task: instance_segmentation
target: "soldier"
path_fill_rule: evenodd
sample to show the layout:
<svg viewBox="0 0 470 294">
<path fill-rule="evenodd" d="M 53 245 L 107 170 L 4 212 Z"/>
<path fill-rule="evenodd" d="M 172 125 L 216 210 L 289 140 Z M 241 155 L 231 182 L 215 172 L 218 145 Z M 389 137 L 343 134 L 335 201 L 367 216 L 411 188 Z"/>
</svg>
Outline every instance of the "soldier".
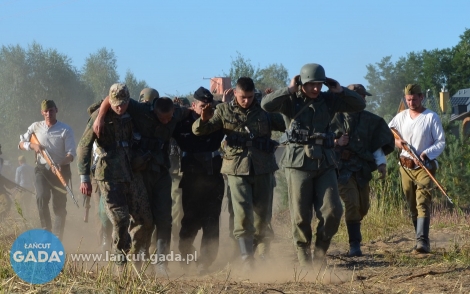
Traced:
<svg viewBox="0 0 470 294">
<path fill-rule="evenodd" d="M 24 188 L 28 189 L 30 191 L 34 191 L 34 168 L 26 163 L 26 158 L 22 155 L 18 157 L 18 161 L 19 165 L 16 170 L 15 177 L 15 183 L 19 185 Z M 30 193 L 20 193 L 19 197 L 21 197 L 20 201 L 21 205 L 23 211 L 27 211 L 31 209 L 31 201 L 32 201 Z"/>
<path fill-rule="evenodd" d="M 338 139 L 335 140 L 335 144 L 339 162 L 339 172 L 338 185 L 340 196 L 345 205 L 345 217 L 349 239 L 350 247 L 348 257 L 362 256 L 360 244 L 362 240 L 361 229 L 361 221 L 367 213 L 370 207 L 369 194 L 370 190 L 369 186 L 369 182 L 372 178 L 372 172 L 376 170 L 381 174 L 381 179 L 384 179 L 386 174 L 386 155 L 392 152 L 394 147 L 394 138 L 383 118 L 364 110 L 356 113 L 337 113 L 332 122 L 332 131 L 336 133 Z M 371 96 L 361 84 L 353 84 L 348 86 L 348 89 L 352 90 L 359 94 L 365 100 L 366 96 Z"/>
<path fill-rule="evenodd" d="M 311 221 L 313 216 L 312 206 L 315 210 L 315 214 L 319 221 L 317 228 L 314 252 L 315 259 L 323 263 L 332 238 L 337 231 L 340 223 L 343 210 L 339 196 L 335 169 L 334 140 L 334 133 L 330 132 L 329 127 L 335 112 L 351 112 L 360 111 L 365 108 L 365 102 L 357 93 L 341 86 L 336 80 L 326 78 L 324 68 L 318 64 L 305 64 L 301 69 L 300 74 L 292 78 L 289 86 L 271 93 L 264 97 L 261 103 L 263 109 L 269 112 L 280 112 L 283 116 L 287 130 L 283 140 L 286 146 L 280 161 L 285 170 L 289 194 L 289 202 L 294 240 L 300 265 L 304 267 L 311 267 L 312 261 L 310 248 L 312 237 Z M 329 92 L 320 92 L 324 82 L 329 88 Z"/>
<path fill-rule="evenodd" d="M 155 99 L 160 98 L 159 93 L 156 89 L 150 88 L 145 88 L 141 90 L 139 98 L 139 102 L 144 103 L 150 103 Z"/>
<path fill-rule="evenodd" d="M 140 168 L 144 183 L 149 195 L 150 205 L 153 217 L 157 230 L 156 238 L 158 259 L 157 268 L 159 274 L 167 275 L 167 262 L 164 257 L 169 253 L 171 241 L 171 231 L 172 225 L 171 208 L 172 204 L 171 195 L 171 177 L 169 173 L 170 163 L 168 148 L 169 141 L 176 124 L 188 115 L 188 110 L 173 104 L 173 101 L 167 97 L 161 97 L 153 100 L 150 104 L 144 103 L 140 103 L 134 100 L 130 99 L 127 111 L 130 114 L 137 129 L 140 133 L 141 138 L 138 144 L 141 156 L 135 158 L 136 163 L 140 161 Z M 104 125 L 103 120 L 103 116 L 109 108 L 109 98 L 106 98 L 101 105 L 99 113 L 95 121 L 94 128 L 95 134 L 99 134 Z"/>
<path fill-rule="evenodd" d="M 245 269 L 253 269 L 254 242 L 258 243 L 264 240 L 269 219 L 268 211 L 271 204 L 269 193 L 272 183 L 272 173 L 278 169 L 274 156 L 274 151 L 277 143 L 270 139 L 272 129 L 285 129 L 281 119 L 270 115 L 262 110 L 259 104 L 254 98 L 254 84 L 252 78 L 242 77 L 237 80 L 237 84 L 234 93 L 235 98 L 232 102 L 219 104 L 214 115 L 210 106 L 204 108 L 199 119 L 194 122 L 192 129 L 195 135 L 206 135 L 221 129 L 227 135 L 226 139 L 227 145 L 225 149 L 221 172 L 227 175 L 235 217 L 234 218 L 234 235 L 238 240 L 242 259 Z"/>
<path fill-rule="evenodd" d="M 179 250 L 184 255 L 194 252 L 193 242 L 200 228 L 203 232 L 200 249 L 201 255 L 198 261 L 198 274 L 206 274 L 209 267 L 217 257 L 219 241 L 219 221 L 224 189 L 224 180 L 220 172 L 222 160 L 218 150 L 224 134 L 221 130 L 202 136 L 195 136 L 192 132 L 192 125 L 200 116 L 203 109 L 213 101 L 213 96 L 208 89 L 201 87 L 193 93 L 196 101 L 192 103 L 192 110 L 188 116 L 176 126 L 173 136 L 182 150 L 181 169 L 183 176 L 179 185 L 182 189 L 183 217 L 181 223 Z"/>
<path fill-rule="evenodd" d="M 56 167 L 51 167 L 47 164 L 45 159 L 40 155 L 40 150 L 46 149 L 54 160 L 67 183 L 71 177 L 70 164 L 76 155 L 76 148 L 73 131 L 70 126 L 57 120 L 56 116 L 58 109 L 53 100 L 43 100 L 41 104 L 41 113 L 44 118 L 43 121 L 36 122 L 29 126 L 27 132 L 20 136 L 20 141 L 18 148 L 24 150 L 34 150 L 37 155 L 37 164 L 35 170 L 35 175 L 36 197 L 39 216 L 42 228 L 51 231 L 60 239 L 62 239 L 65 223 L 67 213 L 66 208 L 66 192 L 58 178 L 54 175 L 53 170 Z M 52 226 L 49 208 L 49 202 L 52 196 L 53 210 L 55 215 L 54 224 Z M 34 133 L 40 144 L 30 143 L 30 137 Z"/>
<path fill-rule="evenodd" d="M 115 264 L 122 265 L 127 262 L 124 253 L 136 254 L 148 245 L 146 236 L 152 233 L 153 225 L 148 208 L 148 198 L 141 177 L 134 177 L 131 168 L 132 154 L 130 148 L 133 135 L 133 125 L 130 117 L 126 112 L 129 102 L 129 92 L 126 85 L 117 83 L 110 87 L 109 95 L 112 111 L 107 112 L 104 118 L 106 123 L 102 134 L 99 139 L 93 132 L 92 126 L 98 114 L 96 110 L 91 116 L 78 147 L 78 167 L 81 180 L 80 190 L 85 195 L 91 195 L 92 190 L 90 174 L 91 170 L 92 145 L 96 141 L 97 147 L 96 152 L 100 158 L 97 162 L 94 174 L 100 192 L 106 203 L 106 212 L 113 226 L 112 236 L 113 240 L 112 248 L 118 258 Z M 132 241 L 129 232 L 130 214 L 134 222 L 134 231 L 131 231 Z M 141 262 L 136 257 L 133 261 Z"/>
<path fill-rule="evenodd" d="M 424 107 L 422 103 L 424 98 L 421 88 L 418 84 L 408 84 L 404 90 L 405 99 L 408 109 L 401 112 L 395 116 L 389 124 L 389 127 L 397 130 L 401 135 L 404 140 L 395 139 L 395 147 L 403 149 L 404 144 L 409 144 L 428 168 L 430 172 L 434 175 L 438 167 L 436 159 L 443 151 L 445 147 L 445 137 L 441 121 L 438 115 L 434 112 Z M 410 209 L 412 221 L 415 229 L 417 242 L 415 248 L 416 253 L 430 253 L 430 248 L 429 233 L 431 205 L 432 198 L 431 191 L 433 183 L 430 177 L 406 151 L 402 150 L 400 156 L 400 172 L 402 180 L 402 187 Z"/>
</svg>

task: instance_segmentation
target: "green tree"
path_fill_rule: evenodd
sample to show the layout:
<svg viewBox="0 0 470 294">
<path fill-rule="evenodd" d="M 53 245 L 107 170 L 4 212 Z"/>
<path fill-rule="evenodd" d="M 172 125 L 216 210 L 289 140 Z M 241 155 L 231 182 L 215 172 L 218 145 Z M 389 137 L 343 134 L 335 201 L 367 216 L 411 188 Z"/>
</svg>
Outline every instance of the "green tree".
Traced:
<svg viewBox="0 0 470 294">
<path fill-rule="evenodd" d="M 253 82 L 257 80 L 259 76 L 259 68 L 252 65 L 250 59 L 246 59 L 242 56 L 240 52 L 237 51 L 237 55 L 234 59 L 232 56 L 231 66 L 228 74 L 224 72 L 224 76 L 227 76 L 231 78 L 232 87 L 235 87 L 238 78 L 243 77 L 249 77 L 253 79 Z"/>
<path fill-rule="evenodd" d="M 145 88 L 149 87 L 145 81 L 143 80 L 138 81 L 134 75 L 130 70 L 127 70 L 124 82 L 127 86 L 130 92 L 130 96 L 138 101 L 140 93 L 143 88 Z"/>
<path fill-rule="evenodd" d="M 0 53 L 0 100 L 2 104 L 0 111 L 2 126 L 0 130 L 0 138 L 7 138 L 7 143 L 1 144 L 5 149 L 15 152 L 20 134 L 25 132 L 28 126 L 35 121 L 42 120 L 40 113 L 40 102 L 45 99 L 54 100 L 59 110 L 58 119 L 72 125 L 82 124 L 86 113 L 85 109 L 92 101 L 92 94 L 81 81 L 78 71 L 72 66 L 70 58 L 54 49 L 45 49 L 37 43 L 32 43 L 26 50 L 18 46 L 2 46 Z"/>
<path fill-rule="evenodd" d="M 108 95 L 108 92 L 111 85 L 119 81 L 119 76 L 117 72 L 117 61 L 113 50 L 108 51 L 106 48 L 101 48 L 95 53 L 86 58 L 85 63 L 82 69 L 82 79 L 86 85 L 87 85 L 91 88 L 94 95 L 94 101 L 99 101 Z"/>
<path fill-rule="evenodd" d="M 460 37 L 460 41 L 453 49 L 453 57 L 452 59 L 453 73 L 450 77 L 448 86 L 451 93 L 455 93 L 460 89 L 470 87 L 470 29 L 466 29 L 464 33 Z"/>
<path fill-rule="evenodd" d="M 258 78 L 255 82 L 257 88 L 263 92 L 268 88 L 272 88 L 274 90 L 287 86 L 289 82 L 288 72 L 286 68 L 281 64 L 272 64 L 260 70 L 259 69 L 259 74 Z"/>
</svg>

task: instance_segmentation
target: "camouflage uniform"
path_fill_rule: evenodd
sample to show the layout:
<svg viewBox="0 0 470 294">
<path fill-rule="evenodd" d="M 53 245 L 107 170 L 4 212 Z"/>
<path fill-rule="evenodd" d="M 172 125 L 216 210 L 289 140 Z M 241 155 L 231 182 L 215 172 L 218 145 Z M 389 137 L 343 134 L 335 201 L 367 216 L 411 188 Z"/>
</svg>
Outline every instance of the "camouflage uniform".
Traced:
<svg viewBox="0 0 470 294">
<path fill-rule="evenodd" d="M 98 147 L 97 153 L 99 157 L 94 174 L 100 192 L 106 203 L 106 213 L 113 226 L 113 249 L 115 253 L 128 252 L 134 255 L 147 246 L 146 237 L 151 234 L 153 227 L 148 202 L 148 198 L 141 177 L 134 176 L 131 170 L 130 163 L 132 156 L 130 149 L 130 144 L 133 129 L 131 119 L 127 113 L 119 117 L 114 111 L 110 110 L 106 114 L 104 119 L 105 125 L 103 133 L 98 139 L 94 133 L 92 127 L 98 112 L 92 114 L 77 148 L 78 160 L 78 170 L 80 175 L 90 175 L 90 167 L 93 143 L 96 139 Z M 129 220 L 132 215 L 132 222 Z"/>
<path fill-rule="evenodd" d="M 309 139 L 305 142 L 286 142 L 286 147 L 280 161 L 285 170 L 287 180 L 289 196 L 289 204 L 295 244 L 301 266 L 311 266 L 310 247 L 312 236 L 311 222 L 313 215 L 312 206 L 315 210 L 315 214 L 319 221 L 317 228 L 315 246 L 315 256 L 322 260 L 329 246 L 331 239 L 338 230 L 343 210 L 338 191 L 335 167 L 335 155 L 332 148 L 333 142 L 327 149 L 323 144 L 326 140 Z M 278 112 L 282 114 L 286 125 L 289 129 L 288 132 L 300 134 L 304 132 L 311 136 L 315 133 L 327 134 L 331 120 L 335 112 L 359 111 L 364 109 L 366 103 L 358 94 L 346 88 L 339 94 L 334 94 L 330 92 L 321 92 L 317 98 L 313 99 L 307 97 L 300 91 L 292 94 L 287 87 L 266 95 L 261 102 L 263 109 L 269 112 Z"/>
<path fill-rule="evenodd" d="M 274 155 L 273 142 L 270 138 L 272 130 L 285 130 L 284 125 L 280 116 L 272 115 L 267 113 L 261 109 L 259 102 L 254 100 L 248 109 L 242 109 L 234 99 L 231 103 L 219 104 L 213 117 L 205 123 L 199 119 L 194 122 L 192 131 L 197 135 L 205 135 L 222 129 L 227 136 L 227 146 L 225 147 L 221 173 L 226 174 L 228 179 L 234 212 L 234 235 L 238 240 L 243 260 L 253 260 L 253 244 L 261 242 L 265 238 L 269 219 L 269 209 L 271 205 L 270 191 L 272 187 L 272 176 L 274 171 L 278 169 Z"/>
<path fill-rule="evenodd" d="M 363 218 L 367 213 L 370 205 L 369 196 L 369 182 L 372 178 L 372 172 L 376 170 L 378 165 L 386 163 L 385 156 L 394 150 L 394 138 L 385 121 L 380 117 L 367 111 L 354 113 L 337 113 L 332 122 L 332 131 L 335 132 L 338 138 L 343 134 L 348 134 L 349 138 L 349 143 L 344 146 L 338 146 L 334 149 L 337 151 L 339 163 L 340 162 L 338 184 L 340 195 L 345 205 L 345 218 L 348 231 L 350 247 L 349 256 L 361 256 L 360 243 L 362 239 L 360 228 L 361 222 Z M 384 159 L 381 163 L 376 161 L 381 159 L 376 157 L 375 153 L 380 153 Z"/>
</svg>

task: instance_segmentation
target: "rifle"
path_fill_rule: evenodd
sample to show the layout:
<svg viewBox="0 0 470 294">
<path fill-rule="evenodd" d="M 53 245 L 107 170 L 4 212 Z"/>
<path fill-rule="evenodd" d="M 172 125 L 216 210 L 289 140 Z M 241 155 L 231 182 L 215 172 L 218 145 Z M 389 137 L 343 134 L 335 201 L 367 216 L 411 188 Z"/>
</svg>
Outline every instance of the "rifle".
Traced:
<svg viewBox="0 0 470 294">
<path fill-rule="evenodd" d="M 91 208 L 90 201 L 91 196 L 83 195 L 83 207 L 85 207 L 84 219 L 82 220 L 86 223 L 88 223 L 89 212 L 90 206 Z"/>
<path fill-rule="evenodd" d="M 78 208 L 79 206 L 76 200 L 72 191 L 67 184 L 67 183 L 61 173 L 58 166 L 53 162 L 52 158 L 49 153 L 46 149 L 40 149 L 40 153 L 47 163 L 51 168 L 52 172 L 56 175 L 66 190 L 66 191 L 71 197 Z M 34 132 L 31 136 L 30 141 L 32 143 L 40 145 L 40 143 L 37 138 Z"/>
<path fill-rule="evenodd" d="M 27 192 L 33 195 L 35 195 L 35 193 L 21 186 L 10 180 L 2 175 L 0 175 L 0 182 L 2 182 L 6 184 L 7 188 L 12 186 L 17 190 L 21 192 Z"/>
<path fill-rule="evenodd" d="M 417 161 L 419 166 L 428 174 L 431 179 L 436 185 L 438 188 L 451 204 L 453 204 L 452 200 L 448 195 L 442 186 L 432 174 L 429 170 L 430 169 L 426 168 L 425 164 L 421 159 L 416 153 L 412 147 L 412 146 L 407 143 L 403 144 L 404 151 L 406 151 Z M 396 129 L 392 128 L 391 129 L 391 130 L 395 138 L 404 141 L 400 134 Z"/>
</svg>

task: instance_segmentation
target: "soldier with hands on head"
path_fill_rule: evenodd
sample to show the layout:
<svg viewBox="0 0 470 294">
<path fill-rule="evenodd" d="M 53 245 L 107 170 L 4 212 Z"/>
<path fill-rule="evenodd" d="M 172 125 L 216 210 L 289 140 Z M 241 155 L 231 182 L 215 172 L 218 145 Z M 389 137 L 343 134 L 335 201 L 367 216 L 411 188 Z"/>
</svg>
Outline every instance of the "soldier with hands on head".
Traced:
<svg viewBox="0 0 470 294">
<path fill-rule="evenodd" d="M 253 269 L 254 253 L 254 244 L 262 241 L 265 237 L 269 220 L 270 196 L 269 192 L 272 188 L 272 182 L 273 172 L 278 169 L 274 155 L 276 143 L 270 139 L 272 130 L 284 130 L 284 125 L 281 118 L 269 114 L 262 110 L 259 103 L 254 98 L 254 84 L 252 79 L 247 77 L 240 77 L 237 82 L 234 92 L 235 99 L 228 103 L 222 103 L 217 106 L 215 114 L 209 104 L 203 108 L 200 118 L 194 122 L 192 129 L 195 135 L 206 135 L 221 130 L 227 135 L 221 172 L 227 175 L 235 215 L 234 220 L 234 235 L 239 244 L 243 264 L 246 269 Z"/>
<path fill-rule="evenodd" d="M 69 182 L 71 175 L 70 164 L 76 155 L 76 148 L 73 131 L 69 125 L 57 120 L 56 116 L 58 112 L 56 105 L 53 100 L 43 100 L 41 103 L 41 113 L 44 118 L 43 121 L 36 122 L 29 126 L 27 132 L 20 136 L 20 141 L 18 148 L 24 150 L 33 150 L 36 152 L 37 164 L 35 170 L 36 200 L 41 224 L 41 228 L 51 231 L 60 239 L 62 239 L 64 230 L 67 212 L 66 209 L 67 193 L 59 179 L 55 176 L 54 171 L 55 168 L 59 169 L 66 182 Z M 40 153 L 42 149 L 46 149 L 58 167 L 51 167 L 47 163 Z M 52 196 L 53 209 L 55 216 L 53 225 L 52 226 L 49 205 Z M 40 144 L 30 143 L 31 135 L 35 134 Z"/>
<path fill-rule="evenodd" d="M 402 139 L 395 139 L 395 146 L 402 150 L 400 156 L 400 172 L 402 180 L 402 187 L 410 209 L 412 221 L 416 232 L 416 244 L 415 251 L 418 253 L 430 253 L 430 248 L 429 233 L 430 223 L 433 181 L 424 169 L 423 170 L 408 152 L 403 149 L 405 144 L 408 144 L 416 153 L 431 173 L 434 175 L 438 166 L 436 158 L 442 153 L 445 147 L 445 136 L 441 121 L 438 115 L 434 112 L 424 107 L 422 103 L 424 98 L 421 88 L 418 84 L 408 84 L 404 90 L 405 99 L 408 109 L 397 114 L 389 123 L 389 127 L 395 129 L 401 135 Z"/>
<path fill-rule="evenodd" d="M 193 242 L 199 230 L 202 229 L 202 236 L 200 250 L 200 257 L 198 261 L 198 274 L 207 273 L 209 267 L 217 257 L 219 242 L 219 221 L 224 190 L 224 182 L 221 172 L 222 160 L 221 155 L 218 151 L 224 134 L 221 130 L 202 136 L 195 136 L 192 131 L 192 125 L 200 116 L 206 105 L 211 105 L 213 101 L 213 96 L 208 89 L 201 87 L 194 92 L 195 100 L 192 104 L 192 109 L 189 115 L 182 121 L 178 123 L 174 131 L 173 136 L 180 147 L 182 152 L 181 165 L 182 178 L 179 186 L 182 190 L 183 217 L 181 221 L 181 229 L 179 235 L 179 249 L 183 256 L 194 252 Z"/>
<path fill-rule="evenodd" d="M 369 210 L 370 205 L 369 194 L 370 190 L 369 186 L 369 182 L 372 178 L 372 172 L 376 170 L 381 174 L 380 178 L 384 179 L 386 175 L 386 155 L 392 152 L 394 147 L 394 138 L 383 118 L 364 110 L 363 111 L 352 113 L 337 113 L 333 119 L 332 124 L 332 131 L 336 133 L 335 148 L 337 152 L 339 163 L 339 172 L 338 185 L 340 196 L 345 205 L 345 217 L 349 239 L 350 246 L 348 256 L 352 257 L 357 256 L 362 256 L 360 244 L 362 240 L 361 227 L 361 222 Z M 361 84 L 352 84 L 347 87 L 359 94 L 365 100 L 366 96 L 372 96 Z"/>
<path fill-rule="evenodd" d="M 286 133 L 281 139 L 286 146 L 280 161 L 285 170 L 289 194 L 289 202 L 294 240 L 300 265 L 304 267 L 312 267 L 311 249 L 312 233 L 311 223 L 313 215 L 313 208 L 318 221 L 314 251 L 314 258 L 323 263 L 332 238 L 337 231 L 340 223 L 343 211 L 337 186 L 336 163 L 334 151 L 334 134 L 330 129 L 330 123 L 335 113 L 340 112 L 356 112 L 365 109 L 365 100 L 353 91 L 343 87 L 336 81 L 326 77 L 324 68 L 318 64 L 311 63 L 303 66 L 300 71 L 300 75 L 295 76 L 288 87 L 272 92 L 263 98 L 261 105 L 267 112 L 277 112 L 282 114 L 286 125 Z M 329 87 L 329 92 L 321 92 L 324 83 Z"/>
</svg>

